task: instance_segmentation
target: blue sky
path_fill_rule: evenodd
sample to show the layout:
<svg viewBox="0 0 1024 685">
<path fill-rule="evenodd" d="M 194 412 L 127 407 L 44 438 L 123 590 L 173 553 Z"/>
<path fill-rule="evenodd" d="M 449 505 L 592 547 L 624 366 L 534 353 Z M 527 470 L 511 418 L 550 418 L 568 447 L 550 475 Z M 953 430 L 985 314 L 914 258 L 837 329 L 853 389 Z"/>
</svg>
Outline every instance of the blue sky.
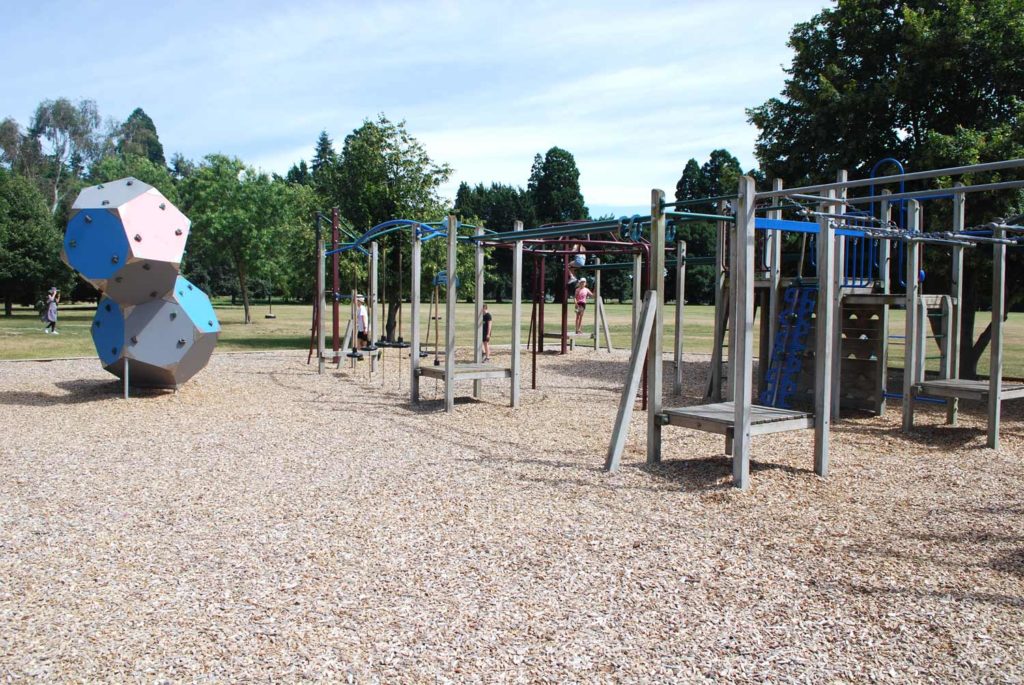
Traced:
<svg viewBox="0 0 1024 685">
<path fill-rule="evenodd" d="M 688 158 L 704 160 L 712 149 L 725 147 L 751 167 L 756 130 L 746 122 L 745 109 L 779 93 L 791 55 L 786 43 L 790 29 L 828 4 L 823 0 L 672 2 L 204 2 L 134 3 L 92 2 L 15 2 L 6 6 L 0 30 L 0 61 L 5 67 L 0 99 L 0 117 L 12 116 L 25 126 L 40 100 L 59 97 L 95 99 L 102 115 L 122 120 L 139 105 L 154 119 L 166 151 L 197 158 L 214 151 L 234 155 L 265 170 L 283 172 L 295 161 L 310 157 L 316 136 L 325 128 L 338 146 L 347 133 L 379 112 L 406 124 L 435 160 L 447 162 L 456 170 L 443 194 L 452 198 L 459 181 L 525 184 L 534 154 L 557 144 L 575 154 L 582 188 L 592 213 L 621 213 L 644 207 L 653 186 L 672 191 Z"/>
</svg>

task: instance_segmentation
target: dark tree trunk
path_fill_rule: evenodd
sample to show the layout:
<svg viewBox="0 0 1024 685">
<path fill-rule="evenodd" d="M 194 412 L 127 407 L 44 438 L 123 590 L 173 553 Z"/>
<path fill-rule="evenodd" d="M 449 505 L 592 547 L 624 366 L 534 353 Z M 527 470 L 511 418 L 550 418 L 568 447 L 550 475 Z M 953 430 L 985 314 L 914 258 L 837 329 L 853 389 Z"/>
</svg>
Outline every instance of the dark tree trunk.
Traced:
<svg viewBox="0 0 1024 685">
<path fill-rule="evenodd" d="M 247 272 L 244 263 L 237 261 L 238 267 L 238 273 L 241 295 L 243 303 L 244 317 L 244 323 L 247 324 L 251 323 L 250 312 L 250 307 L 249 296 L 247 286 Z"/>
<path fill-rule="evenodd" d="M 13 302 L 11 294 L 9 293 L 5 293 L 4 300 L 4 317 L 13 317 Z"/>
</svg>

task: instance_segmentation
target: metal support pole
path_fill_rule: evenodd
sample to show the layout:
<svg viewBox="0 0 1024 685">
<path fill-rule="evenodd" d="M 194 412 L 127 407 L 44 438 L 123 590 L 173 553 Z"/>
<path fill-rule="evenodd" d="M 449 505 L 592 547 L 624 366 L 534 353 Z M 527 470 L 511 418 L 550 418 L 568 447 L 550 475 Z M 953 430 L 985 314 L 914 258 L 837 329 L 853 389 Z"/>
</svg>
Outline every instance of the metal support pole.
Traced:
<svg viewBox="0 0 1024 685">
<path fill-rule="evenodd" d="M 755 223 L 756 191 L 754 179 L 744 175 L 739 181 L 737 208 L 730 274 L 731 311 L 733 327 L 732 339 L 736 345 L 730 347 L 730 365 L 733 372 L 729 379 L 730 393 L 734 403 L 734 424 L 732 444 L 733 466 L 732 470 L 734 485 L 741 489 L 749 488 L 749 472 L 751 441 L 751 421 L 753 372 L 754 281 Z"/>
<path fill-rule="evenodd" d="M 909 432 L 913 429 L 914 411 L 914 386 L 917 381 L 915 370 L 919 347 L 924 341 L 918 338 L 918 318 L 919 314 L 917 304 L 920 294 L 919 263 L 920 245 L 916 243 L 908 243 L 905 248 L 906 276 L 906 291 L 905 306 L 906 310 L 904 360 L 903 401 L 903 421 L 902 428 L 904 432 Z M 913 232 L 920 232 L 920 209 L 917 200 L 907 201 L 908 231 Z"/>
<path fill-rule="evenodd" d="M 682 391 L 683 373 L 683 339 L 685 292 L 687 245 L 685 241 L 679 240 L 676 246 L 676 298 L 674 336 L 674 373 L 673 394 L 679 395 Z"/>
<path fill-rule="evenodd" d="M 522 264 L 523 258 L 522 241 L 515 241 L 513 248 L 512 272 L 511 361 L 510 365 L 511 373 L 511 407 L 516 408 L 520 406 L 521 380 L 521 329 L 522 295 Z M 514 221 L 514 231 L 523 231 L 523 223 L 520 221 Z"/>
<path fill-rule="evenodd" d="M 833 272 L 836 242 L 831 221 L 826 215 L 818 218 L 819 233 L 817 242 L 817 255 L 819 291 L 816 309 L 815 360 L 815 400 L 814 404 L 815 424 L 814 459 L 816 474 L 823 477 L 828 475 L 829 465 L 832 394 L 834 390 L 832 374 L 833 370 L 832 356 L 834 348 L 832 338 L 835 334 L 834 301 L 835 280 Z M 823 214 L 835 213 L 835 206 L 829 202 L 822 209 Z M 826 197 L 834 197 L 834 191 L 828 191 Z"/>
<path fill-rule="evenodd" d="M 651 194 L 651 222 L 649 266 L 650 290 L 654 291 L 655 317 L 648 348 L 647 371 L 648 386 L 647 405 L 648 411 L 647 434 L 647 463 L 659 463 L 661 458 L 662 364 L 665 240 L 666 220 L 662 207 L 665 196 L 664 190 L 654 189 Z M 634 326 L 634 342 L 638 341 L 640 331 Z"/>
<path fill-rule="evenodd" d="M 949 378 L 960 378 L 960 340 L 962 324 L 962 311 L 964 254 L 962 246 L 952 246 L 952 255 L 950 293 L 952 300 L 952 310 L 950 314 L 949 336 L 947 342 L 947 354 L 949 361 Z M 958 194 L 953 197 L 953 217 L 952 228 L 955 234 L 965 229 L 965 195 Z M 959 404 L 957 398 L 948 398 L 947 403 L 947 424 L 957 425 Z M 955 186 L 963 185 L 958 182 Z"/>
<path fill-rule="evenodd" d="M 458 231 L 457 220 L 454 215 L 449 215 L 447 222 L 447 264 L 446 313 L 445 378 L 445 411 L 450 412 L 454 411 L 455 388 L 455 359 L 456 351 L 455 322 L 457 295 L 457 235 Z"/>
<path fill-rule="evenodd" d="M 570 295 L 567 280 L 569 258 L 568 255 L 563 255 L 563 269 L 561 283 L 561 287 L 563 292 L 561 308 L 560 354 L 566 354 L 568 350 L 568 304 Z"/>
<path fill-rule="evenodd" d="M 992 301 L 988 412 L 987 446 L 997 450 L 1000 446 L 1001 400 L 1001 380 L 1003 368 L 1004 341 L 1003 328 L 1006 309 L 1005 292 L 1005 277 L 1007 245 L 1002 242 L 995 242 L 993 248 Z M 1005 229 L 993 228 L 993 238 L 998 239 L 1005 237 Z"/>
<path fill-rule="evenodd" d="M 473 357 L 474 363 L 482 363 L 483 359 L 482 345 L 483 341 L 483 332 L 482 323 L 484 296 L 484 248 L 480 242 L 476 242 L 474 246 L 474 314 L 475 327 L 474 332 L 474 353 Z M 479 379 L 475 379 L 473 383 L 473 398 L 481 399 L 483 382 Z M 483 235 L 483 226 L 478 226 L 475 231 L 475 236 Z"/>
<path fill-rule="evenodd" d="M 410 353 L 410 398 L 413 403 L 418 403 L 420 399 L 420 329 L 421 271 L 421 255 L 422 247 L 418 228 L 414 227 L 412 231 L 411 256 L 411 274 L 410 297 L 411 310 Z"/>
</svg>

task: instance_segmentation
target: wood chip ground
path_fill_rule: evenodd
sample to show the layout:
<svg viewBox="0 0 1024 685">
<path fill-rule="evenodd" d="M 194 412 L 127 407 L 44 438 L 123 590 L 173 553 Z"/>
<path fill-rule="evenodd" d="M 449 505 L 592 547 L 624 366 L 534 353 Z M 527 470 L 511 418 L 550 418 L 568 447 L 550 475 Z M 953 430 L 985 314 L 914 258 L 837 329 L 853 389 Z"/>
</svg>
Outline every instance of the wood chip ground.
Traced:
<svg viewBox="0 0 1024 685">
<path fill-rule="evenodd" d="M 751 491 L 733 491 L 720 436 L 672 428 L 664 430 L 665 464 L 648 468 L 643 457 L 644 414 L 637 411 L 620 474 L 601 472 L 627 356 L 586 351 L 541 358 L 539 390 L 530 390 L 527 356 L 521 410 L 507 409 L 507 382 L 486 382 L 483 403 L 460 402 L 454 415 L 443 414 L 433 379 L 422 383 L 427 402 L 413 409 L 393 349 L 372 382 L 363 364 L 318 376 L 299 353 L 215 355 L 208 369 L 177 393 L 142 393 L 126 403 L 95 360 L 0 364 L 0 682 L 728 682 L 1021 682 L 1024 677 L 1024 407 L 1007 403 L 1001 451 L 985 450 L 982 408 L 966 405 L 960 427 L 944 427 L 940 408 L 923 407 L 914 434 L 901 434 L 897 407 L 883 418 L 848 417 L 834 427 L 831 477 L 822 480 L 812 473 L 811 431 L 756 438 Z M 672 404 L 697 402 L 707 369 L 706 357 L 686 357 L 686 393 Z"/>
</svg>

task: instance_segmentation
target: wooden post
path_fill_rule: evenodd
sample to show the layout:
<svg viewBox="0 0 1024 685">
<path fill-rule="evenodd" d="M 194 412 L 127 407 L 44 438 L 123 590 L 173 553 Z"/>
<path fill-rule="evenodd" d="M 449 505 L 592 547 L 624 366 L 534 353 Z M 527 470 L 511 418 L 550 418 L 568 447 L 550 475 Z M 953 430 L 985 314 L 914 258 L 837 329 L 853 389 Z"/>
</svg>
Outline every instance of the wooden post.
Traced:
<svg viewBox="0 0 1024 685">
<path fill-rule="evenodd" d="M 483 339 L 482 318 L 483 314 L 482 310 L 484 298 L 484 249 L 481 243 L 476 241 L 474 251 L 474 276 L 475 280 L 474 301 L 475 318 L 474 345 L 474 363 L 482 363 L 483 359 L 482 346 Z M 482 380 L 476 379 L 473 383 L 473 397 L 479 400 L 482 396 Z M 475 235 L 479 236 L 483 235 L 483 226 L 478 226 L 475 231 Z"/>
<path fill-rule="evenodd" d="M 636 329 L 638 324 L 639 308 L 641 304 L 643 289 L 642 284 L 643 258 L 641 254 L 636 254 L 634 257 L 632 285 L 631 328 L 632 332 L 631 337 L 631 346 L 635 341 Z"/>
<path fill-rule="evenodd" d="M 949 337 L 947 341 L 947 354 L 949 361 L 949 378 L 959 378 L 960 364 L 960 339 L 962 324 L 962 311 L 964 255 L 963 246 L 953 246 L 952 251 L 950 294 L 952 298 L 949 327 Z M 963 193 L 955 193 L 953 201 L 953 232 L 959 232 L 965 229 L 965 197 Z M 947 403 L 947 424 L 956 425 L 958 417 L 958 398 L 948 398 Z M 955 183 L 954 187 L 963 187 L 963 183 Z"/>
<path fill-rule="evenodd" d="M 613 346 L 608 322 L 604 305 L 603 298 L 598 297 L 596 303 L 596 307 L 599 312 L 607 352 L 611 353 L 613 350 Z"/>
<path fill-rule="evenodd" d="M 340 365 L 339 337 L 340 304 L 337 298 L 333 294 L 340 292 L 340 280 L 339 265 L 340 253 L 334 251 L 331 256 L 332 280 L 332 296 L 331 300 L 332 310 L 332 347 L 334 355 L 333 362 Z M 339 247 L 340 239 L 340 223 L 339 210 L 336 206 L 332 211 L 332 252 Z"/>
<path fill-rule="evenodd" d="M 600 308 L 599 303 L 601 296 L 601 279 L 600 258 L 595 258 L 594 263 L 597 268 L 594 271 L 594 306 L 593 329 L 593 348 L 595 352 L 599 349 L 600 341 Z"/>
<path fill-rule="evenodd" d="M 520 406 L 521 380 L 521 325 L 520 321 L 522 308 L 522 270 L 523 250 L 522 241 L 517 240 L 513 244 L 512 276 L 511 357 L 510 367 L 511 373 L 511 396 L 510 403 L 511 407 L 516 408 Z M 523 231 L 523 223 L 520 221 L 514 221 L 514 231 Z"/>
<path fill-rule="evenodd" d="M 770 244 L 768 309 L 769 325 L 768 360 L 772 358 L 779 325 L 779 305 L 782 259 L 782 242 L 783 236 L 781 231 L 769 231 Z M 782 219 L 782 209 L 773 209 L 768 212 L 769 217 L 775 219 Z M 773 179 L 772 187 L 776 191 L 783 189 L 783 179 Z M 760 374 L 763 379 L 767 377 L 767 367 L 760 370 Z M 781 198 L 775 198 L 772 203 L 778 206 L 781 202 Z"/>
<path fill-rule="evenodd" d="M 919 243 L 908 242 L 905 249 L 906 255 L 906 292 L 905 305 L 906 309 L 903 394 L 903 421 L 902 428 L 904 432 L 909 432 L 913 429 L 914 411 L 914 386 L 917 381 L 915 371 L 919 354 L 917 348 L 925 342 L 918 337 L 918 318 L 919 314 L 917 304 L 920 294 L 919 265 Z M 920 216 L 919 205 L 916 200 L 910 200 L 907 205 L 908 223 L 908 231 L 915 233 L 920 231 Z"/>
<path fill-rule="evenodd" d="M 379 249 L 378 242 L 372 241 L 370 247 L 369 290 L 367 295 L 369 314 L 368 318 L 367 337 L 370 346 L 376 346 L 377 321 L 376 310 L 377 310 Z M 370 373 L 377 372 L 377 352 L 370 352 Z"/>
<path fill-rule="evenodd" d="M 654 293 L 653 297 L 655 311 L 653 329 L 648 345 L 647 362 L 648 396 L 647 448 L 647 462 L 652 464 L 661 462 L 662 365 L 665 241 L 666 219 L 664 215 L 663 204 L 665 195 L 663 190 L 653 189 L 651 195 L 651 225 L 649 265 L 650 288 Z M 634 328 L 634 342 L 637 341 L 639 331 Z"/>
<path fill-rule="evenodd" d="M 451 413 L 454 409 L 455 387 L 455 357 L 456 349 L 455 326 L 455 319 L 457 296 L 457 239 L 458 235 L 457 220 L 454 215 L 449 215 L 447 222 L 447 260 L 446 317 L 445 373 L 445 411 Z"/>
<path fill-rule="evenodd" d="M 418 403 L 420 399 L 419 392 L 420 343 L 421 257 L 422 248 L 418 225 L 414 225 L 412 231 L 411 256 L 411 274 L 410 297 L 411 308 L 410 355 L 410 397 L 412 402 Z"/>
<path fill-rule="evenodd" d="M 723 400 L 722 385 L 722 375 L 723 347 L 725 343 L 726 313 L 728 308 L 725 296 L 726 270 L 727 258 L 726 247 L 727 223 L 719 220 L 716 224 L 716 246 L 714 300 L 715 309 L 714 334 L 710 367 L 709 400 L 713 402 L 719 402 Z M 718 206 L 719 213 L 723 213 L 724 203 L 720 202 Z"/>
<path fill-rule="evenodd" d="M 317 296 L 317 339 L 318 373 L 323 375 L 325 367 L 325 308 L 326 300 L 325 283 L 326 279 L 325 268 L 325 249 L 324 240 L 322 236 L 318 236 L 316 251 L 317 261 L 316 282 Z"/>
<path fill-rule="evenodd" d="M 817 258 L 819 291 L 816 307 L 815 362 L 815 400 L 814 404 L 815 422 L 814 466 L 816 474 L 823 477 L 828 475 L 829 465 L 831 412 L 833 387 L 833 369 L 832 356 L 834 349 L 832 338 L 835 334 L 834 303 L 835 281 L 833 271 L 835 264 L 835 246 L 834 231 L 829 217 L 821 216 L 818 220 Z M 821 208 L 822 213 L 835 214 L 835 206 L 826 202 Z M 827 198 L 835 197 L 835 192 L 831 190 L 826 193 Z"/>
<path fill-rule="evenodd" d="M 621 395 L 608 452 L 606 456 L 605 469 L 613 472 L 618 469 L 625 444 L 642 374 L 643 362 L 650 340 L 650 336 L 654 327 L 657 304 L 657 293 L 649 290 L 645 297 L 636 338 L 631 353 L 626 380 Z"/>
<path fill-rule="evenodd" d="M 832 391 L 831 416 L 832 420 L 838 420 L 840 416 L 842 373 L 842 346 L 843 342 L 842 327 L 842 288 L 845 281 L 846 262 L 845 255 L 846 238 L 836 236 L 835 263 L 833 277 L 835 284 L 833 293 L 834 325 L 836 329 L 832 332 L 833 338 L 832 376 L 833 386 Z M 845 184 L 849 178 L 846 169 L 837 172 L 837 183 Z M 836 197 L 844 201 L 848 195 L 845 187 L 840 187 L 837 191 Z M 841 204 L 835 210 L 840 214 L 845 214 L 847 209 L 846 204 Z"/>
<path fill-rule="evenodd" d="M 673 394 L 679 395 L 682 390 L 683 375 L 682 371 L 684 311 L 687 246 L 686 241 L 680 240 L 676 246 L 676 298 L 674 344 L 674 375 Z"/>
<path fill-rule="evenodd" d="M 736 376 L 736 349 L 738 344 L 737 337 L 738 321 L 736 317 L 740 316 L 735 307 L 736 299 L 732 289 L 736 287 L 737 279 L 736 270 L 743 267 L 739 266 L 743 259 L 741 253 L 735 246 L 731 246 L 729 253 L 729 271 L 728 282 L 729 288 L 728 338 L 726 372 L 727 382 L 724 392 L 724 400 L 733 402 L 735 386 L 732 379 Z M 719 212 L 724 213 L 725 207 L 721 202 Z M 736 235 L 734 231 L 731 239 L 736 240 Z M 731 439 L 727 438 L 727 446 L 731 444 Z M 731 450 L 727 447 L 727 453 L 732 454 Z M 726 225 L 726 232 L 728 235 L 728 225 Z"/>
<path fill-rule="evenodd" d="M 731 337 L 735 345 L 730 348 L 730 367 L 733 372 L 729 379 L 730 393 L 734 403 L 734 427 L 732 439 L 733 473 L 734 486 L 745 490 L 749 485 L 749 470 L 751 439 L 751 420 L 753 372 L 754 282 L 755 220 L 756 192 L 755 183 L 752 177 L 742 176 L 739 184 L 735 231 L 733 242 L 730 275 L 731 317 L 734 325 Z"/>
<path fill-rule="evenodd" d="M 1003 356 L 1004 352 L 1003 329 L 1006 309 L 1005 292 L 1006 244 L 1000 242 L 993 245 L 992 302 L 990 353 L 987 446 L 997 450 L 1000 446 L 1001 400 L 1001 380 L 1003 368 Z M 1002 239 L 1005 233 L 1003 229 L 993 229 L 993 238 Z"/>
<path fill-rule="evenodd" d="M 879 392 L 875 400 L 875 413 L 880 416 L 885 412 L 887 404 L 886 395 L 888 391 L 888 358 L 890 323 L 890 308 L 888 303 L 883 301 L 880 326 L 881 336 L 879 343 L 878 365 L 875 385 Z M 879 264 L 879 281 L 881 292 L 886 295 L 891 292 L 891 240 L 878 240 L 880 253 Z M 880 206 L 880 218 L 887 228 L 891 219 L 891 205 L 888 200 L 883 199 Z M 882 195 L 891 195 L 891 190 L 882 190 Z"/>
<path fill-rule="evenodd" d="M 124 358 L 124 368 L 123 387 L 124 399 L 129 400 L 130 376 L 130 358 L 126 356 Z"/>
</svg>

